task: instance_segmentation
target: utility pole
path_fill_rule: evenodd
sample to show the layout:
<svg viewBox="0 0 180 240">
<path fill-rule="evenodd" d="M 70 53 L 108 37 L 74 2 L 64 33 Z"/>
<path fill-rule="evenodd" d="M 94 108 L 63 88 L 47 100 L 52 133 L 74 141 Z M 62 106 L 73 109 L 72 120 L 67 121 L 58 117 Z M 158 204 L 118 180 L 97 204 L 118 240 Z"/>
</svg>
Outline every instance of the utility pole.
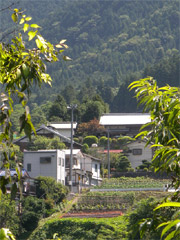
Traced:
<svg viewBox="0 0 180 240">
<path fill-rule="evenodd" d="M 109 128 L 107 132 L 108 134 L 108 149 L 107 153 L 109 154 L 107 154 L 108 160 L 108 179 L 110 179 L 110 147 L 109 134 Z"/>
<path fill-rule="evenodd" d="M 73 123 L 74 117 L 73 112 L 74 114 L 74 109 L 78 108 L 77 107 L 77 104 L 71 104 L 66 108 L 71 109 L 71 141 L 70 156 L 70 161 L 69 176 L 69 180 L 70 190 L 72 193 L 72 174 L 73 158 Z"/>
</svg>

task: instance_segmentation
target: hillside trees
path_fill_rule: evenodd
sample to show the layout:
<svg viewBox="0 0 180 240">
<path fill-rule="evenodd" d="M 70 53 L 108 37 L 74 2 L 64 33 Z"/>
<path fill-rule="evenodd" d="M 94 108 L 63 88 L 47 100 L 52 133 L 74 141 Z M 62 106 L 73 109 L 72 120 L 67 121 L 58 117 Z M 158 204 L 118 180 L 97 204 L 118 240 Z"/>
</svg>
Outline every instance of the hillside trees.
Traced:
<svg viewBox="0 0 180 240">
<path fill-rule="evenodd" d="M 67 86 L 72 85 L 76 92 L 80 102 L 82 94 L 79 94 L 81 86 L 86 83 L 90 75 L 92 83 L 97 86 L 99 81 L 103 79 L 105 86 L 110 87 L 116 94 L 116 89 L 126 80 L 126 76 L 133 72 L 141 73 L 148 64 L 158 64 L 160 60 L 159 56 L 167 57 L 173 55 L 175 51 L 179 53 L 179 25 L 174 23 L 179 21 L 179 10 L 178 1 L 165 1 L 161 2 L 157 1 L 142 1 L 144 2 L 134 1 L 129 2 L 115 1 L 111 2 L 107 1 L 90 1 L 67 1 L 60 5 L 57 1 L 51 2 L 44 4 L 36 3 L 36 8 L 34 8 L 34 3 L 29 1 L 25 8 L 31 13 L 33 8 L 33 18 L 38 19 L 42 27 L 43 35 L 51 41 L 56 43 L 61 36 L 67 36 L 68 41 L 73 44 L 73 48 L 68 50 L 74 61 L 70 62 L 65 66 L 61 61 L 52 66 L 48 66 L 48 71 L 54 80 L 54 84 L 52 88 L 43 88 L 43 94 L 36 89 L 33 90 L 36 94 L 34 101 L 41 103 L 46 100 L 50 100 L 49 98 L 51 94 L 58 94 Z M 1 17 L 3 34 L 9 30 L 10 25 L 6 16 Z M 107 23 L 111 30 L 107 31 Z M 88 90 L 91 94 L 92 88 Z M 101 97 L 104 96 L 103 89 Z M 22 1 L 22 6 L 26 4 Z"/>
<path fill-rule="evenodd" d="M 49 114 L 48 118 L 49 122 L 50 120 L 51 122 L 54 117 L 58 117 L 60 119 L 58 120 L 64 121 L 66 120 L 67 106 L 67 104 L 63 96 L 62 95 L 58 95 L 52 105 L 49 110 Z"/>
<path fill-rule="evenodd" d="M 93 96 L 92 95 L 92 99 L 88 100 L 82 104 L 80 110 L 82 109 L 81 117 L 81 121 L 84 122 L 88 122 L 96 118 L 97 119 L 99 120 L 101 115 L 104 113 L 107 113 L 109 110 L 108 106 L 98 94 L 97 94 Z"/>
<path fill-rule="evenodd" d="M 30 138 L 31 132 L 36 130 L 35 129 L 32 123 L 29 108 L 27 102 L 32 90 L 32 86 L 36 84 L 39 88 L 44 83 L 50 85 L 52 80 L 49 74 L 46 73 L 46 62 L 53 62 L 58 61 L 58 55 L 63 53 L 64 49 L 68 47 L 65 43 L 66 40 L 62 40 L 55 46 L 45 40 L 39 32 L 40 26 L 30 23 L 31 17 L 27 16 L 21 11 L 15 8 L 12 15 L 12 19 L 19 27 L 17 34 L 16 32 L 9 43 L 1 42 L 0 45 L 0 80 L 3 90 L 0 99 L 1 105 L 0 110 L 0 123 L 2 126 L 2 132 L 0 135 L 0 142 L 3 149 L 2 153 L 3 155 L 3 168 L 9 168 L 9 161 L 8 154 L 6 150 L 12 147 L 12 142 L 13 138 L 12 131 L 11 113 L 13 112 L 13 99 L 16 98 L 20 103 L 24 109 L 23 114 L 19 116 L 20 124 L 20 132 L 24 131 L 26 135 Z M 6 191 L 5 185 L 11 181 L 10 176 L 8 175 L 1 179 L 1 188 L 0 193 L 5 193 Z M 62 54 L 63 60 L 68 60 L 70 59 Z M 17 167 L 18 175 L 20 173 Z M 28 37 L 28 43 L 26 40 Z"/>
</svg>

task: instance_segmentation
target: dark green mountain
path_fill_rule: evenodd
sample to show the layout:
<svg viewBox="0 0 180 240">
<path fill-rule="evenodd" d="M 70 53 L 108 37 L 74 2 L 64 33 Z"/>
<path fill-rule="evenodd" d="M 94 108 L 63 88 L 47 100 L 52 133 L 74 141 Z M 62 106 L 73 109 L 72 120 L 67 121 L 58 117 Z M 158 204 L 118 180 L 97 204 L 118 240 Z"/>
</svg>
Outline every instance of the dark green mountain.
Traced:
<svg viewBox="0 0 180 240">
<path fill-rule="evenodd" d="M 151 70 L 159 67 L 161 60 L 168 62 L 173 55 L 179 53 L 180 47 L 179 41 L 180 25 L 180 16 L 179 1 L 171 0 L 160 1 L 154 0 L 143 1 L 137 0 L 130 1 L 114 0 L 65 0 L 38 1 L 33 0 L 29 1 L 23 0 L 19 2 L 18 6 L 26 10 L 26 14 L 33 16 L 33 21 L 43 27 L 41 31 L 47 40 L 57 44 L 61 39 L 67 39 L 67 42 L 70 47 L 66 53 L 74 60 L 68 63 L 60 61 L 47 69 L 54 80 L 52 88 L 43 88 L 41 91 L 34 89 L 33 100 L 40 103 L 47 100 L 51 94 L 52 99 L 60 92 L 65 91 L 66 86 L 73 85 L 75 91 L 80 101 L 83 96 L 81 89 L 86 88 L 89 79 L 95 89 L 111 107 L 111 111 L 121 111 L 115 100 L 122 91 L 122 86 L 127 89 L 126 86 L 131 81 L 143 76 L 145 74 L 152 75 L 150 69 L 153 73 L 157 70 Z M 11 26 L 9 22 L 10 16 L 5 16 L 1 12 L 1 33 L 6 32 Z M 173 77 L 176 85 L 178 84 L 178 77 L 176 72 Z M 171 79 L 167 78 L 167 83 L 171 84 Z M 123 111 L 128 111 L 127 106 Z M 82 96 L 78 96 L 81 92 Z M 128 90 L 126 95 L 128 96 Z"/>
</svg>

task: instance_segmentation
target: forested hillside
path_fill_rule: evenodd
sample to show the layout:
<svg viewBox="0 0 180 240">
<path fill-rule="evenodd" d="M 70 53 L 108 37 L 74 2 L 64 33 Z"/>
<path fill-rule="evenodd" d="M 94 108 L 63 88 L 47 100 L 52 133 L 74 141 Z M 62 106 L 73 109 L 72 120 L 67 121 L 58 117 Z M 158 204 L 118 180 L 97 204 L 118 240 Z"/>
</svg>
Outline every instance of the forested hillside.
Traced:
<svg viewBox="0 0 180 240">
<path fill-rule="evenodd" d="M 180 48 L 179 41 L 180 25 L 178 24 L 180 19 L 179 1 L 159 1 L 155 0 L 147 1 L 138 1 L 106 0 L 102 1 L 94 0 L 80 0 L 76 1 L 66 0 L 39 1 L 31 0 L 32 1 L 21 0 L 17 6 L 27 10 L 25 12 L 33 17 L 33 21 L 42 26 L 41 33 L 50 41 L 54 43 L 58 43 L 60 39 L 67 39 L 69 47 L 66 52 L 73 60 L 70 62 L 64 62 L 60 61 L 52 66 L 48 67 L 48 71 L 51 75 L 53 79 L 53 88 L 44 88 L 40 91 L 35 88 L 30 102 L 40 104 L 44 103 L 48 100 L 53 101 L 57 98 L 57 94 L 62 94 L 67 102 L 78 101 L 82 102 L 95 94 L 99 94 L 105 102 L 110 105 L 110 111 L 115 112 L 120 112 L 141 111 L 136 109 L 136 103 L 133 98 L 133 93 L 129 93 L 127 89 L 128 84 L 134 80 L 151 74 L 164 84 L 168 83 L 175 85 L 179 85 L 179 52 Z M 10 15 L 1 15 L 1 34 L 2 36 L 11 29 L 10 20 Z"/>
</svg>

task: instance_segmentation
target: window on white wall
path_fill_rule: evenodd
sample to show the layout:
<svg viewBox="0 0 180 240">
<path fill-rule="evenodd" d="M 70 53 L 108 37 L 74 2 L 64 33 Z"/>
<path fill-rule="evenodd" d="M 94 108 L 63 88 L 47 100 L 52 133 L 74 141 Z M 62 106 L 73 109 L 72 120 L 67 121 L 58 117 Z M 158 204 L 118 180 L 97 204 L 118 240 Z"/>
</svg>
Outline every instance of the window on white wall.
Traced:
<svg viewBox="0 0 180 240">
<path fill-rule="evenodd" d="M 95 172 L 97 172 L 98 168 L 98 166 L 99 165 L 95 164 Z"/>
<path fill-rule="evenodd" d="M 29 162 L 27 165 L 27 171 L 30 172 L 31 172 L 31 164 Z"/>
<path fill-rule="evenodd" d="M 40 157 L 40 163 L 43 164 L 47 164 L 51 163 L 51 157 Z"/>
<path fill-rule="evenodd" d="M 133 149 L 132 153 L 134 154 L 132 155 L 142 155 L 142 149 Z"/>
<path fill-rule="evenodd" d="M 73 165 L 77 165 L 77 159 L 74 158 L 73 161 Z"/>
<path fill-rule="evenodd" d="M 64 168 L 64 159 L 62 159 L 62 165 Z"/>
</svg>

